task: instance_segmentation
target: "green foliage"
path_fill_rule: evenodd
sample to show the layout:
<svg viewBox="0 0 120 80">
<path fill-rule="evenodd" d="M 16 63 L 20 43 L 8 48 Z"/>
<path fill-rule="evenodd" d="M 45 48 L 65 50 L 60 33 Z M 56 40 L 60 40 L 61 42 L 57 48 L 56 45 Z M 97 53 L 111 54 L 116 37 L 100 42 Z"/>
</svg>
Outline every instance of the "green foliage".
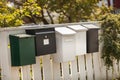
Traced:
<svg viewBox="0 0 120 80">
<path fill-rule="evenodd" d="M 101 27 L 102 31 L 101 40 L 103 44 L 102 53 L 102 58 L 104 59 L 105 63 L 105 65 L 109 68 L 111 66 L 113 66 L 113 61 L 116 60 L 119 62 L 120 58 L 120 34 L 119 36 L 120 32 L 120 15 L 111 14 L 107 14 L 103 19 L 103 21 Z"/>
<path fill-rule="evenodd" d="M 41 8 L 46 10 L 50 13 L 49 17 L 51 17 L 53 11 L 54 12 L 60 15 L 58 17 L 59 23 L 72 22 L 76 22 L 89 20 L 91 17 L 90 17 L 94 12 L 95 14 L 95 9 L 98 8 L 96 3 L 100 0 L 37 0 L 37 2 Z M 52 18 L 51 20 L 53 20 Z"/>
<path fill-rule="evenodd" d="M 14 26 L 18 26 L 23 24 L 21 12 L 20 10 L 15 8 L 16 7 L 10 7 L 7 5 L 11 3 L 7 3 L 6 1 L 0 1 L 0 27 L 7 27 Z"/>
<path fill-rule="evenodd" d="M 40 18 L 41 16 L 41 7 L 39 6 L 38 5 L 34 0 L 28 0 L 27 2 L 23 3 L 22 8 L 23 9 L 21 9 L 23 14 L 25 17 L 31 19 L 29 20 L 33 20 L 31 21 L 36 24 L 40 22 L 39 16 Z"/>
<path fill-rule="evenodd" d="M 63 23 L 77 22 L 82 21 L 94 20 L 98 20 L 100 16 L 100 15 L 104 15 L 107 12 L 111 12 L 106 8 L 99 8 L 96 3 L 100 0 L 28 0 L 19 2 L 15 2 L 17 6 L 18 7 L 8 7 L 7 4 L 8 4 L 7 2 L 3 0 L 4 1 L 0 1 L 0 26 L 3 27 L 16 26 L 28 23 L 33 23 L 38 24 L 42 22 L 45 24 Z M 57 16 L 55 15 L 54 14 L 54 13 L 58 15 Z"/>
</svg>

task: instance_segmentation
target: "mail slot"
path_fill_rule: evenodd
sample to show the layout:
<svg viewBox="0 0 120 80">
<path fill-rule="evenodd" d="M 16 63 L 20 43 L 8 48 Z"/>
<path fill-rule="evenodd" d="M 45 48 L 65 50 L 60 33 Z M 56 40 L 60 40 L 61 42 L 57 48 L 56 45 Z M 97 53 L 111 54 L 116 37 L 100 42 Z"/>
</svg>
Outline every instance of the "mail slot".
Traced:
<svg viewBox="0 0 120 80">
<path fill-rule="evenodd" d="M 87 36 L 87 53 L 89 53 L 98 52 L 99 50 L 99 46 L 98 42 L 99 44 L 98 39 L 98 33 L 99 27 L 93 24 L 86 24 L 82 25 L 86 27 L 87 29 L 88 27 Z"/>
<path fill-rule="evenodd" d="M 36 56 L 40 56 L 43 55 L 56 53 L 56 44 L 55 29 L 53 28 L 43 28 L 41 29 L 30 29 L 26 30 L 27 35 L 28 34 L 35 35 L 35 39 L 36 51 Z"/>
<path fill-rule="evenodd" d="M 57 54 L 54 54 L 53 57 L 54 62 L 65 62 L 75 60 L 75 34 L 76 32 L 68 28 L 64 27 L 57 27 L 59 28 L 55 28 L 56 33 L 56 37 L 57 49 Z"/>
<path fill-rule="evenodd" d="M 13 34 L 15 35 L 11 35 L 9 36 L 10 40 L 10 44 L 11 54 L 11 58 L 12 66 L 20 66 L 34 64 L 35 62 L 35 47 L 34 40 L 34 36 L 23 34 Z"/>
<path fill-rule="evenodd" d="M 84 27 L 80 25 L 68 25 L 68 29 L 69 28 L 75 31 L 76 32 L 75 37 L 76 41 L 75 46 L 76 44 L 76 49 L 75 52 L 76 50 L 76 55 L 81 55 L 86 54 L 86 49 L 87 51 L 86 46 L 86 34 L 87 28 Z"/>
</svg>

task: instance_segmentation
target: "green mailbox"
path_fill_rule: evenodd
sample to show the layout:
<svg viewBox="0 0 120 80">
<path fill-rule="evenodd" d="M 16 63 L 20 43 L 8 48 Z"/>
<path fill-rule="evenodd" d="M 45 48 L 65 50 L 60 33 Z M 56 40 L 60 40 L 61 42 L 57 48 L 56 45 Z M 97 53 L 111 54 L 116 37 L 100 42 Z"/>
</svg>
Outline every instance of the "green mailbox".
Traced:
<svg viewBox="0 0 120 80">
<path fill-rule="evenodd" d="M 25 34 L 14 34 L 16 35 L 11 35 L 9 36 L 10 40 L 10 44 L 11 48 L 10 46 L 11 52 L 11 58 L 12 66 L 20 66 L 34 64 L 35 62 L 35 47 L 34 36 Z"/>
</svg>

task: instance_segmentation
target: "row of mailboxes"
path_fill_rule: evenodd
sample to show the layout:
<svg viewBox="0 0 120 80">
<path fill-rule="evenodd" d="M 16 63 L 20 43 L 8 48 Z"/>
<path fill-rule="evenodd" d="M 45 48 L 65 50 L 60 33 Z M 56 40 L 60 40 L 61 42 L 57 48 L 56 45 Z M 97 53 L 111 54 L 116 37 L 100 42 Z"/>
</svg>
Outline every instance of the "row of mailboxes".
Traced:
<svg viewBox="0 0 120 80">
<path fill-rule="evenodd" d="M 65 27 L 48 28 L 36 29 L 27 29 L 25 34 L 10 35 L 11 53 L 12 66 L 20 66 L 30 64 L 34 64 L 35 62 L 35 56 L 39 56 L 49 54 L 53 54 L 54 55 L 52 55 L 55 62 L 63 62 L 75 60 L 75 56 L 78 55 L 82 55 L 88 53 L 98 52 L 98 27 L 92 24 L 87 24 L 83 25 L 72 25 Z M 52 53 L 57 53 L 55 54 Z"/>
</svg>

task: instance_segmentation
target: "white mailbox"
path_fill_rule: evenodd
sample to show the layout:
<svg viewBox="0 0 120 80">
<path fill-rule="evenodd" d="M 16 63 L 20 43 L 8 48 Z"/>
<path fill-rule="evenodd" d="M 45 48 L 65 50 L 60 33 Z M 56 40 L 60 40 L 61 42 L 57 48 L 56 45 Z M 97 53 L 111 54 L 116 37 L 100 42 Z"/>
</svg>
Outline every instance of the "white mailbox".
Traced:
<svg viewBox="0 0 120 80">
<path fill-rule="evenodd" d="M 54 62 L 65 62 L 75 60 L 75 36 L 76 32 L 68 28 L 64 27 L 57 27 L 59 28 L 55 28 L 56 34 L 56 38 L 57 50 L 57 54 L 54 54 L 53 57 Z"/>
<path fill-rule="evenodd" d="M 84 27 L 80 25 L 69 25 L 68 27 L 73 30 L 76 31 L 75 37 L 76 41 L 76 55 L 81 55 L 86 54 L 86 49 L 87 51 L 86 47 L 87 49 L 86 42 L 86 34 L 87 28 Z"/>
</svg>

